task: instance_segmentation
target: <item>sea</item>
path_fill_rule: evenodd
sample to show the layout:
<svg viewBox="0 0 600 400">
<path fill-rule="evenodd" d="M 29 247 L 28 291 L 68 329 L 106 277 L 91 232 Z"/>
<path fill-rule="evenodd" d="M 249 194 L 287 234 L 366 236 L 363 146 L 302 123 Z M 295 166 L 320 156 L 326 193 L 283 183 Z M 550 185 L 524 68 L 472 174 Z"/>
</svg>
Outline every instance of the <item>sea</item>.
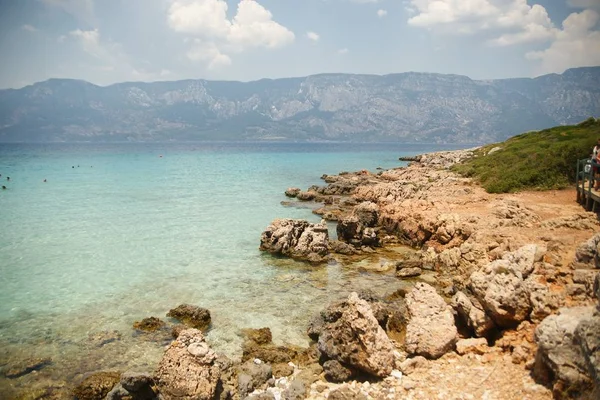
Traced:
<svg viewBox="0 0 600 400">
<path fill-rule="evenodd" d="M 152 371 L 170 339 L 167 334 L 143 334 L 131 328 L 134 322 L 153 315 L 168 322 L 167 311 L 185 302 L 210 309 L 213 323 L 206 336 L 212 348 L 233 358 L 240 357 L 243 328 L 270 327 L 276 344 L 307 345 L 306 327 L 312 315 L 352 291 L 367 288 L 381 293 L 392 292 L 400 285 L 392 273 L 374 273 L 358 265 L 334 262 L 319 267 L 263 254 L 258 250 L 261 232 L 276 218 L 300 218 L 319 222 L 310 205 L 286 204 L 285 188 L 322 184 L 321 175 L 366 169 L 372 172 L 406 165 L 398 157 L 462 147 L 445 145 L 386 143 L 207 143 L 92 143 L 0 144 L 0 184 L 7 188 L 0 191 L 0 367 L 5 370 L 31 358 L 47 358 L 48 365 L 36 372 L 10 379 L 0 374 L 0 392 L 7 396 L 28 388 L 60 387 L 76 382 L 91 372 L 105 370 Z M 366 258 L 362 263 L 383 263 L 392 256 Z"/>
</svg>

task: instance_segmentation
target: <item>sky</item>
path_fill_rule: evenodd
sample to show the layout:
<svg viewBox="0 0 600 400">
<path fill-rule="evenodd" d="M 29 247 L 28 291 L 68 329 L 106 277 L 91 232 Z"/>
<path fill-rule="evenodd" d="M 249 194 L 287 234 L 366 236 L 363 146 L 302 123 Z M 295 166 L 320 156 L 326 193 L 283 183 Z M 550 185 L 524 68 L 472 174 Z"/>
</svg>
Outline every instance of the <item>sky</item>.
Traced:
<svg viewBox="0 0 600 400">
<path fill-rule="evenodd" d="M 294 77 L 333 72 L 376 74 L 398 73 L 410 71 L 461 74 L 476 79 L 489 79 L 538 76 L 549 73 L 561 73 L 567 68 L 600 65 L 600 0 L 148 0 L 0 0 L 0 88 L 17 88 L 52 78 L 82 79 L 100 85 L 129 81 L 156 81 L 190 79 L 233 80 L 247 81 L 268 78 Z"/>
</svg>

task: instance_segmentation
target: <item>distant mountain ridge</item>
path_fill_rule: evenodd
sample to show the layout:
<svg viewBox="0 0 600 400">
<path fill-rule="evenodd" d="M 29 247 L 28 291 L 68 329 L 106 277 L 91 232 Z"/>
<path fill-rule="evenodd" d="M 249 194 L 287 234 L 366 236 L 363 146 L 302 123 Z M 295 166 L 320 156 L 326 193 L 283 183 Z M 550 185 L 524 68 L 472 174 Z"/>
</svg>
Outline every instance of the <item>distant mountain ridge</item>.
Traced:
<svg viewBox="0 0 600 400">
<path fill-rule="evenodd" d="M 121 83 L 103 87 L 83 81 L 64 79 L 53 79 L 18 89 L 0 90 L 0 142 L 110 141 L 247 140 L 311 140 L 434 142 L 486 142 L 497 141 L 525 131 L 577 123 L 591 116 L 600 116 L 600 67 L 568 69 L 562 74 L 551 74 L 538 77 L 494 80 L 473 80 L 465 76 L 414 72 L 385 75 L 323 74 L 300 78 L 266 79 L 247 83 L 199 80 L 145 83 Z"/>
</svg>

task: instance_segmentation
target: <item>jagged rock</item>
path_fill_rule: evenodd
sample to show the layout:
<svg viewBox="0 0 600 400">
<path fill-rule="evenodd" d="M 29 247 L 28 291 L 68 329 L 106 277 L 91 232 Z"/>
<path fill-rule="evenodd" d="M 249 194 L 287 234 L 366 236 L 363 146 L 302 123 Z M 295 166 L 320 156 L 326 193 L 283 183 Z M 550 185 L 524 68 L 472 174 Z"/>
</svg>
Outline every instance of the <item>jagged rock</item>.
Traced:
<svg viewBox="0 0 600 400">
<path fill-rule="evenodd" d="M 399 369 L 403 374 L 408 375 L 418 370 L 425 369 L 428 365 L 428 361 L 425 357 L 421 356 L 416 356 L 412 358 L 408 358 L 399 364 Z"/>
<path fill-rule="evenodd" d="M 300 188 L 292 187 L 290 188 L 289 188 L 285 191 L 285 195 L 288 197 L 296 197 L 301 191 L 301 189 Z"/>
<path fill-rule="evenodd" d="M 272 372 L 274 377 L 279 377 L 290 376 L 294 371 L 294 367 L 287 363 L 277 363 L 272 365 Z"/>
<path fill-rule="evenodd" d="M 271 344 L 272 340 L 272 334 L 269 327 L 263 327 L 265 328 L 256 329 L 250 328 L 242 330 L 242 332 L 247 339 L 254 342 L 259 345 Z"/>
<path fill-rule="evenodd" d="M 581 243 L 578 247 L 576 251 L 575 258 L 575 262 L 576 268 L 600 268 L 600 256 L 598 251 L 598 247 L 600 244 L 600 233 L 597 233 L 591 238 L 585 242 Z"/>
<path fill-rule="evenodd" d="M 598 273 L 595 278 L 594 283 L 593 291 L 599 303 L 599 309 L 600 307 L 600 273 Z"/>
<path fill-rule="evenodd" d="M 241 398 L 243 398 L 256 389 L 261 389 L 272 376 L 272 369 L 270 365 L 263 363 L 257 364 L 252 360 L 248 360 L 239 367 L 238 376 L 238 392 Z"/>
<path fill-rule="evenodd" d="M 520 203 L 516 200 L 512 199 L 506 199 L 499 202 L 494 208 L 493 214 L 501 220 L 499 225 L 502 226 L 531 227 L 540 220 L 540 217 L 531 210 Z"/>
<path fill-rule="evenodd" d="M 193 328 L 201 330 L 206 330 L 210 326 L 211 320 L 210 313 L 208 309 L 187 304 L 182 304 L 166 313 L 167 317 L 171 317 L 180 321 L 187 326 Z"/>
<path fill-rule="evenodd" d="M 304 220 L 284 219 L 276 219 L 271 224 L 261 235 L 260 249 L 278 255 L 282 255 L 312 262 L 323 262 L 328 259 L 329 249 L 328 250 L 329 239 L 327 226 L 324 221 L 317 224 L 310 223 Z"/>
<path fill-rule="evenodd" d="M 525 281 L 525 285 L 529 293 L 529 298 L 531 306 L 530 319 L 535 322 L 539 322 L 560 308 L 563 304 L 562 296 L 558 293 L 552 293 L 546 285 L 539 282 L 541 278 L 535 275 L 530 275 Z"/>
<path fill-rule="evenodd" d="M 327 398 L 330 400 L 367 400 L 367 396 L 359 391 L 355 391 L 350 388 L 346 386 L 342 386 L 330 392 Z"/>
<path fill-rule="evenodd" d="M 580 322 L 592 318 L 594 307 L 561 308 L 558 315 L 550 315 L 542 321 L 535 331 L 535 337 L 538 347 L 534 369 L 534 376 L 543 381 L 555 380 L 555 384 L 568 386 L 575 390 L 589 385 L 590 379 L 586 360 L 575 338 L 575 332 Z"/>
<path fill-rule="evenodd" d="M 30 358 L 5 366 L 2 371 L 4 375 L 8 378 L 17 378 L 28 374 L 34 371 L 39 370 L 52 363 L 52 360 L 49 358 Z"/>
<path fill-rule="evenodd" d="M 359 251 L 353 246 L 341 241 L 337 240 L 334 240 L 329 242 L 329 248 L 331 252 L 346 255 L 354 255 L 359 253 Z"/>
<path fill-rule="evenodd" d="M 286 390 L 282 394 L 282 400 L 302 400 L 306 398 L 306 386 L 302 381 L 298 379 L 294 379 Z"/>
<path fill-rule="evenodd" d="M 475 299 L 475 303 L 462 292 L 458 292 L 453 296 L 451 304 L 457 315 L 459 320 L 467 327 L 472 330 L 477 337 L 483 337 L 487 336 L 489 332 L 495 328 L 495 324 L 483 310 L 480 304 Z"/>
<path fill-rule="evenodd" d="M 441 214 L 438 217 L 437 225 L 438 224 L 437 228 L 432 238 L 442 244 L 447 244 L 456 237 L 463 235 L 462 229 L 462 222 L 460 217 L 456 214 Z"/>
<path fill-rule="evenodd" d="M 154 332 L 160 329 L 165 326 L 165 322 L 164 322 L 158 318 L 154 317 L 148 317 L 150 318 L 145 318 L 141 321 L 134 322 L 133 327 L 135 329 L 147 332 Z"/>
<path fill-rule="evenodd" d="M 357 293 L 352 293 L 348 298 L 346 307 L 339 317 L 324 326 L 318 340 L 318 348 L 322 355 L 329 359 L 336 360 L 352 368 L 358 369 L 373 375 L 382 377 L 388 375 L 391 371 L 394 359 L 393 354 L 394 346 L 378 323 L 368 303 L 358 297 Z"/>
<path fill-rule="evenodd" d="M 349 380 L 355 375 L 355 371 L 352 370 L 346 367 L 336 360 L 328 360 L 323 364 L 323 368 L 325 375 L 325 377 L 328 381 L 336 383 L 344 382 Z"/>
<path fill-rule="evenodd" d="M 553 229 L 566 228 L 580 230 L 588 230 L 597 229 L 598 225 L 595 214 L 590 212 L 591 213 L 583 213 L 584 212 L 566 216 L 560 217 L 544 221 L 540 225 L 541 228 L 553 230 Z"/>
<path fill-rule="evenodd" d="M 594 281 L 598 273 L 599 273 L 597 269 L 577 269 L 573 271 L 573 282 L 577 284 L 582 284 L 585 289 L 585 294 L 593 298 L 594 292 Z"/>
<path fill-rule="evenodd" d="M 365 227 L 374 227 L 377 225 L 379 208 L 376 203 L 370 202 L 362 202 L 353 209 L 353 214 L 357 217 L 359 222 Z"/>
<path fill-rule="evenodd" d="M 400 278 L 407 278 L 414 277 L 418 276 L 422 274 L 422 269 L 418 267 L 414 267 L 412 268 L 403 268 L 396 271 L 396 276 Z"/>
<path fill-rule="evenodd" d="M 575 340 L 578 344 L 581 351 L 586 362 L 589 375 L 594 381 L 596 388 L 600 390 L 600 313 L 596 312 L 591 318 L 582 320 L 578 325 L 575 331 Z"/>
<path fill-rule="evenodd" d="M 452 350 L 458 338 L 458 333 L 455 325 L 451 307 L 437 293 L 433 287 L 424 283 L 417 283 L 413 289 L 406 295 L 406 303 L 408 308 L 409 320 L 406 330 L 406 350 L 409 354 L 420 355 L 429 358 L 438 358 L 447 352 Z"/>
<path fill-rule="evenodd" d="M 166 350 L 158 366 L 156 374 L 156 383 L 161 396 L 165 399 L 212 400 L 215 395 L 221 372 L 219 366 L 215 361 L 217 356 L 208 346 L 200 330 L 194 329 L 188 329 L 181 332 L 179 336 Z"/>
<path fill-rule="evenodd" d="M 456 268 L 460 265 L 461 257 L 461 252 L 459 247 L 452 247 L 441 252 L 438 256 L 438 261 L 442 270 L 451 270 Z"/>
<path fill-rule="evenodd" d="M 468 339 L 461 339 L 457 341 L 456 346 L 456 350 L 458 354 L 463 355 L 469 353 L 477 354 L 481 355 L 486 353 L 489 349 L 486 338 L 470 338 Z"/>
<path fill-rule="evenodd" d="M 144 373 L 126 372 L 121 375 L 120 381 L 106 396 L 105 400 L 153 400 L 157 399 L 157 394 L 154 390 L 153 386 L 154 382 L 153 378 L 150 374 Z"/>
<path fill-rule="evenodd" d="M 73 395 L 79 400 L 103 400 L 113 388 L 120 380 L 120 372 L 99 372 L 91 375 L 86 378 L 78 385 L 77 385 L 73 391 Z"/>
<path fill-rule="evenodd" d="M 506 253 L 501 260 L 496 260 L 470 275 L 470 286 L 475 297 L 481 304 L 497 326 L 504 328 L 514 327 L 529 317 L 532 307 L 530 296 L 531 292 L 524 280 L 533 272 L 535 258 L 538 254 L 537 245 L 527 245 L 512 253 Z"/>
<path fill-rule="evenodd" d="M 301 201 L 309 201 L 314 200 L 316 196 L 314 192 L 310 191 L 306 191 L 306 192 L 301 191 L 296 194 L 296 198 Z"/>
</svg>

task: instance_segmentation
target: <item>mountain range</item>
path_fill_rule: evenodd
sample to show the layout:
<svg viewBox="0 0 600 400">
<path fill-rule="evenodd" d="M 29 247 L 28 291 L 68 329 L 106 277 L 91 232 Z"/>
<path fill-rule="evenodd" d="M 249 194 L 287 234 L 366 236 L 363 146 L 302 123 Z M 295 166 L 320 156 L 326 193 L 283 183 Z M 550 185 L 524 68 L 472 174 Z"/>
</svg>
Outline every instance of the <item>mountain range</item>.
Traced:
<svg viewBox="0 0 600 400">
<path fill-rule="evenodd" d="M 129 141 L 253 140 L 334 141 L 385 141 L 447 143 L 482 143 L 502 140 L 525 131 L 577 123 L 591 116 L 600 117 L 600 66 L 570 69 L 561 74 L 551 74 L 538 77 L 492 80 L 474 80 L 465 76 L 413 72 L 385 75 L 323 74 L 299 78 L 267 79 L 251 82 L 192 80 L 145 83 L 120 83 L 102 87 L 81 80 L 52 79 L 21 88 L 0 90 L 0 142 Z"/>
</svg>

